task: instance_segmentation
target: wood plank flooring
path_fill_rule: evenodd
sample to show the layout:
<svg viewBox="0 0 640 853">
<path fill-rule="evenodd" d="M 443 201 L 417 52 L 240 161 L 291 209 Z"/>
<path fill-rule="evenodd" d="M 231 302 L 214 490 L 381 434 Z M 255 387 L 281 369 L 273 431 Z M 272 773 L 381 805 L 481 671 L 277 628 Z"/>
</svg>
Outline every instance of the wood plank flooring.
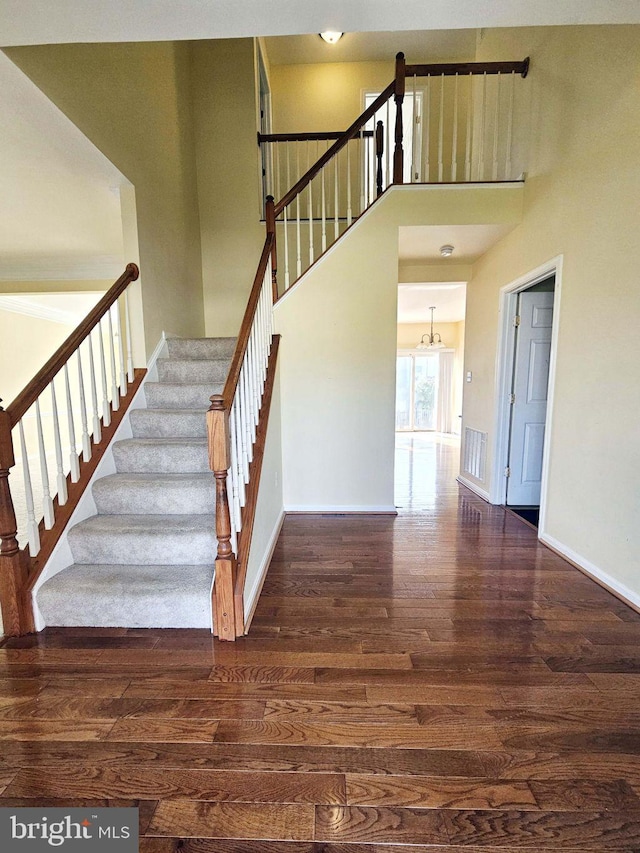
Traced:
<svg viewBox="0 0 640 853">
<path fill-rule="evenodd" d="M 290 516 L 286 520 L 249 636 L 233 644 L 220 643 L 203 631 L 49 629 L 39 635 L 5 642 L 0 651 L 0 805 L 138 805 L 142 853 L 463 853 L 530 850 L 539 853 L 631 853 L 640 849 L 640 616 L 541 545 L 530 527 L 513 515 L 486 504 L 455 483 L 456 445 L 434 442 L 416 447 L 427 480 L 399 516 Z"/>
</svg>

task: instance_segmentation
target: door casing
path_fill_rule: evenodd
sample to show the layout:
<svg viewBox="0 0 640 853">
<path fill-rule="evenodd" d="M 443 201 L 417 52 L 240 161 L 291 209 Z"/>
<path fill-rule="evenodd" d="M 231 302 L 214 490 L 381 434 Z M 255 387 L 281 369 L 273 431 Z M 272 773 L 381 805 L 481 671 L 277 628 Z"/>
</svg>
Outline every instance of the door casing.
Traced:
<svg viewBox="0 0 640 853">
<path fill-rule="evenodd" d="M 547 410 L 543 452 L 542 475 L 538 535 L 542 535 L 545 529 L 549 466 L 549 451 L 552 429 L 558 333 L 560 318 L 563 255 L 559 255 L 500 289 L 497 355 L 496 360 L 494 426 L 494 435 L 491 474 L 490 500 L 492 504 L 504 505 L 506 501 L 507 481 L 505 470 L 508 463 L 510 416 L 510 396 L 515 346 L 515 327 L 512 320 L 516 314 L 517 293 L 529 288 L 555 273 L 555 282 Z"/>
</svg>

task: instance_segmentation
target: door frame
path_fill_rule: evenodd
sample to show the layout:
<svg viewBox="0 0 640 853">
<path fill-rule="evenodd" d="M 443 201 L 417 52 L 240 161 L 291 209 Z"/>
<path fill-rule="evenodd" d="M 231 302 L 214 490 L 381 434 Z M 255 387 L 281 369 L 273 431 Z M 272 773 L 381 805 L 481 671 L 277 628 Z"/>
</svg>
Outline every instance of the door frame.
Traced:
<svg viewBox="0 0 640 853">
<path fill-rule="evenodd" d="M 544 532 L 546 523 L 546 510 L 549 474 L 549 452 L 554 403 L 557 349 L 560 313 L 563 255 L 559 255 L 501 288 L 499 298 L 498 333 L 495 385 L 494 429 L 490 497 L 491 504 L 506 505 L 507 479 L 504 472 L 508 462 L 511 408 L 510 399 L 515 351 L 515 327 L 512 320 L 515 315 L 518 294 L 555 274 L 548 394 L 544 436 L 538 537 Z"/>
</svg>

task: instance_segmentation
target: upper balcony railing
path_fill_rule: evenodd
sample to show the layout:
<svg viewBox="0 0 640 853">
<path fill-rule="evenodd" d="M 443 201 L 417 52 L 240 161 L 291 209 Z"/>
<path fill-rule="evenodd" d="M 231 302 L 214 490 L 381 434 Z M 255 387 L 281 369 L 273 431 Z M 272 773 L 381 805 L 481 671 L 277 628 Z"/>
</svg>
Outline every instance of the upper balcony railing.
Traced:
<svg viewBox="0 0 640 853">
<path fill-rule="evenodd" d="M 517 109 L 517 78 L 526 78 L 530 61 L 508 62 L 406 65 L 403 54 L 397 54 L 395 79 L 378 95 L 369 95 L 365 110 L 345 132 L 260 135 L 267 193 L 275 199 L 272 213 L 280 265 L 280 294 L 289 288 L 389 185 L 405 183 L 462 183 L 517 180 L 525 170 L 520 145 L 516 147 L 517 120 L 521 111 Z"/>
</svg>

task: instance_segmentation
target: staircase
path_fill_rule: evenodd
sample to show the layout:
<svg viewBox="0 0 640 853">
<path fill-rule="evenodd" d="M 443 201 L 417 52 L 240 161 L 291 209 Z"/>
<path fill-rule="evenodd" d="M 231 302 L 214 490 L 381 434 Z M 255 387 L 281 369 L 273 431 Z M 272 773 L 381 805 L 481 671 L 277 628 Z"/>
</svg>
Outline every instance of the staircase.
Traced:
<svg viewBox="0 0 640 853">
<path fill-rule="evenodd" d="M 209 466 L 205 412 L 211 395 L 222 391 L 235 345 L 236 338 L 168 339 L 168 357 L 157 361 L 158 381 L 144 383 L 147 409 L 135 409 L 129 414 L 133 437 L 114 443 L 113 452 L 117 472 L 95 481 L 92 491 L 98 514 L 71 527 L 67 537 L 75 563 L 47 580 L 37 592 L 37 603 L 48 626 L 211 628 L 211 593 L 217 547 L 215 532 L 215 482 Z"/>
</svg>

